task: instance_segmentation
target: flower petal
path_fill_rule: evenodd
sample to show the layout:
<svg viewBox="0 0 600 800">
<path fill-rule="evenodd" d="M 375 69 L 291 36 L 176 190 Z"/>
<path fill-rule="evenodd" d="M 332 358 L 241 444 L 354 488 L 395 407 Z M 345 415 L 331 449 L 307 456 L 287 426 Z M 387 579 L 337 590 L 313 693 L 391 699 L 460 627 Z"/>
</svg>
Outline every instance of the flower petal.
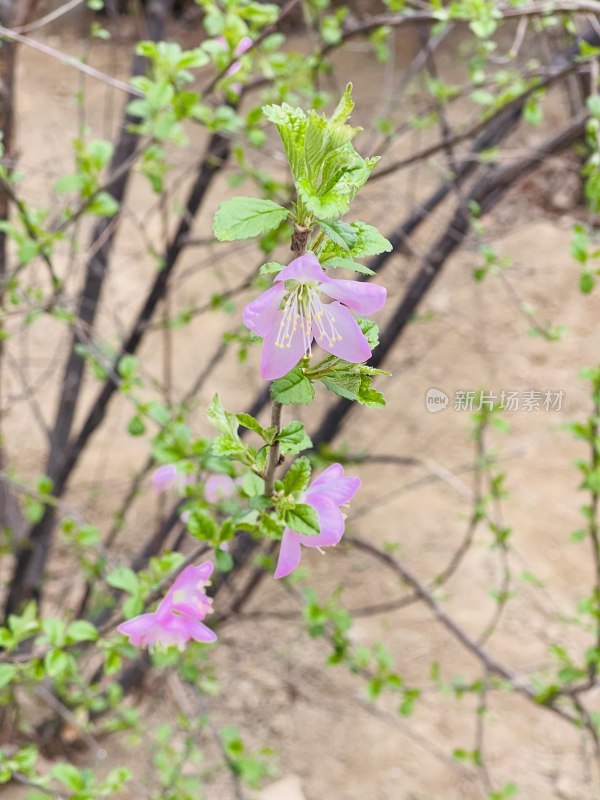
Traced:
<svg viewBox="0 0 600 800">
<path fill-rule="evenodd" d="M 321 292 L 338 301 L 360 314 L 367 315 L 377 312 L 384 306 L 387 293 L 385 288 L 379 285 L 361 281 L 338 279 L 328 279 L 320 288 Z"/>
<path fill-rule="evenodd" d="M 249 36 L 244 36 L 239 42 L 235 49 L 234 54 L 236 56 L 240 56 L 253 46 L 253 41 Z"/>
<path fill-rule="evenodd" d="M 189 565 L 178 575 L 169 590 L 169 594 L 175 591 L 186 589 L 194 589 L 201 588 L 209 581 L 214 569 L 214 565 L 211 561 L 207 561 L 197 566 Z"/>
<path fill-rule="evenodd" d="M 332 315 L 334 324 L 339 336 L 332 344 L 325 338 L 316 340 L 322 348 L 344 360 L 353 363 L 360 363 L 368 360 L 372 353 L 366 338 L 349 310 L 339 302 L 335 301 L 323 307 Z"/>
<path fill-rule="evenodd" d="M 339 464 L 334 464 L 329 467 L 311 483 L 306 493 L 306 501 L 310 502 L 311 495 L 315 493 L 324 495 L 337 505 L 339 505 L 349 502 L 359 488 L 361 484 L 360 478 L 352 476 L 344 477 L 344 472 L 343 467 Z"/>
<path fill-rule="evenodd" d="M 204 624 L 196 619 L 186 618 L 185 627 L 188 638 L 192 638 L 196 641 L 203 643 L 209 643 L 217 640 L 217 635 L 209 628 Z"/>
<path fill-rule="evenodd" d="M 275 282 L 284 282 L 288 280 L 295 280 L 301 282 L 311 281 L 328 282 L 328 277 L 322 268 L 317 258 L 310 252 L 295 259 L 275 276 Z"/>
<path fill-rule="evenodd" d="M 236 485 L 231 477 L 225 474 L 213 474 L 206 481 L 204 489 L 205 499 L 210 503 L 217 503 L 228 498 L 234 497 L 237 491 Z"/>
<path fill-rule="evenodd" d="M 176 484 L 179 474 L 175 464 L 167 464 L 159 467 L 152 473 L 152 484 L 155 491 L 160 493 L 166 491 Z"/>
<path fill-rule="evenodd" d="M 191 565 L 185 568 L 173 583 L 157 610 L 157 614 L 162 625 L 172 611 L 200 620 L 205 618 L 212 610 L 212 601 L 205 593 L 204 588 L 214 569 L 212 562 L 208 561 L 196 567 Z"/>
<path fill-rule="evenodd" d="M 320 532 L 317 536 L 311 536 L 298 534 L 298 538 L 301 544 L 308 547 L 315 547 L 332 546 L 338 543 L 342 537 L 345 524 L 343 515 L 336 504 L 328 497 L 323 494 L 316 493 L 309 498 L 307 496 L 306 500 L 316 511 L 319 518 Z"/>
<path fill-rule="evenodd" d="M 118 631 L 129 638 L 132 644 L 137 645 L 144 644 L 146 635 L 157 625 L 156 616 L 154 613 L 146 613 L 133 618 L 120 624 L 117 628 Z"/>
<path fill-rule="evenodd" d="M 279 331 L 279 323 L 280 317 L 278 317 L 277 322 L 264 337 L 263 344 L 261 367 L 261 375 L 264 380 L 275 380 L 287 374 L 300 360 L 305 354 L 308 348 L 303 337 L 300 327 L 293 331 L 286 346 L 279 346 L 276 342 Z"/>
<path fill-rule="evenodd" d="M 242 317 L 245 326 L 258 335 L 264 338 L 274 325 L 274 318 L 277 314 L 280 305 L 285 293 L 285 288 L 282 286 L 274 285 L 260 295 L 255 300 L 251 302 L 244 308 Z"/>
<path fill-rule="evenodd" d="M 285 577 L 291 573 L 298 565 L 301 558 L 301 548 L 299 540 L 299 536 L 287 528 L 283 534 L 278 560 L 274 576 L 276 580 Z"/>
</svg>

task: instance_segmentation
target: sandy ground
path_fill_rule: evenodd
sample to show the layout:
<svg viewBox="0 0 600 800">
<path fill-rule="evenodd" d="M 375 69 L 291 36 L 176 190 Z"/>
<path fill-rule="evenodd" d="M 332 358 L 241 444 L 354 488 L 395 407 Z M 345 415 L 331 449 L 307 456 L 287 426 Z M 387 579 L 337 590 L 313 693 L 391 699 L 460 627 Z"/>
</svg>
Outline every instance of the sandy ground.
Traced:
<svg viewBox="0 0 600 800">
<path fill-rule="evenodd" d="M 490 435 L 490 445 L 500 453 L 510 495 L 502 512 L 513 531 L 513 597 L 487 649 L 517 672 L 528 673 L 550 663 L 549 643 L 582 649 L 592 641 L 565 621 L 592 585 L 588 547 L 570 542 L 570 532 L 580 527 L 578 477 L 572 462 L 585 451 L 564 429 L 565 422 L 585 416 L 588 406 L 585 386 L 577 377 L 581 367 L 594 363 L 600 342 L 597 295 L 583 299 L 578 290 L 578 270 L 568 255 L 572 217 L 548 212 L 543 178 L 513 192 L 486 222 L 487 235 L 501 255 L 513 259 L 505 280 L 541 321 L 566 325 L 569 335 L 555 344 L 528 335 L 529 324 L 503 281 L 494 277 L 477 284 L 471 275 L 480 260 L 473 246 L 464 247 L 450 262 L 387 364 L 394 376 L 382 383 L 389 404 L 385 411 L 354 410 L 345 423 L 337 443 L 378 455 L 419 456 L 429 467 L 362 465 L 354 470 L 364 481 L 348 523 L 352 532 L 379 544 L 390 543 L 420 579 L 429 580 L 447 564 L 467 528 L 474 453 L 468 413 L 452 409 L 455 391 L 564 391 L 562 410 L 509 413 L 510 433 Z M 327 647 L 302 633 L 300 619 L 242 618 L 225 628 L 213 662 L 223 691 L 210 703 L 216 724 L 236 723 L 250 744 L 275 747 L 280 774 L 291 776 L 263 800 L 476 800 L 487 795 L 477 771 L 452 759 L 454 748 L 475 748 L 476 698 L 437 694 L 430 678 L 431 663 L 439 662 L 443 679 L 478 680 L 482 667 L 445 633 L 422 605 L 357 619 L 351 635 L 357 644 L 386 643 L 406 683 L 424 691 L 411 718 L 396 714 L 397 697 L 384 697 L 373 706 L 366 702 L 363 683 L 342 669 L 325 666 Z M 483 748 L 494 789 L 514 780 L 523 799 L 590 800 L 598 794 L 597 774 L 580 734 L 547 712 L 504 692 L 490 693 Z M 19 74 L 18 135 L 24 191 L 31 201 L 49 202 L 53 179 L 67 167 L 79 116 L 71 95 L 79 88 L 76 75 L 35 53 L 22 51 Z M 133 441 L 124 431 L 132 410 L 119 399 L 76 475 L 67 502 L 104 529 L 146 453 L 146 441 Z M 143 251 L 138 222 L 144 218 L 148 235 L 159 244 L 160 228 L 146 183 L 136 178 L 126 204 L 132 215 L 123 223 L 98 330 L 111 341 L 137 310 L 143 288 L 155 266 L 138 255 Z M 481 634 L 496 610 L 490 591 L 500 583 L 499 556 L 483 528 L 457 573 L 437 596 L 474 638 Z M 312 552 L 303 560 L 322 596 L 344 583 L 343 602 L 351 609 L 403 596 L 397 578 L 343 545 L 323 558 Z M 187 251 L 174 283 L 172 307 L 197 303 L 219 288 L 233 286 L 256 266 L 258 256 L 250 246 Z M 24 364 L 27 380 L 40 380 L 37 397 L 42 415 L 50 421 L 56 399 L 56 359 L 68 336 L 59 323 L 39 321 L 14 338 L 14 355 Z M 434 184 L 444 163 L 436 161 L 422 170 L 375 183 L 358 204 L 356 216 L 389 230 Z M 209 357 L 220 333 L 237 325 L 239 306 L 233 317 L 221 311 L 195 319 L 186 329 L 173 332 L 173 397 L 184 393 Z M 230 352 L 198 395 L 197 430 L 208 432 L 202 409 L 217 388 L 228 408 L 243 409 L 257 387 L 258 350 L 239 368 Z M 358 120 L 366 126 L 386 105 L 371 89 L 393 79 L 358 42 L 340 60 L 338 82 L 355 81 Z M 43 437 L 26 403 L 12 404 L 6 444 L 13 464 L 24 473 L 39 474 Z M 122 101 L 100 84 L 86 83 L 86 122 L 97 136 L 112 134 Z M 125 560 L 160 512 L 146 500 L 134 506 L 118 555 Z M 415 260 L 395 256 L 381 278 L 390 294 L 390 311 L 416 268 Z M 293 601 L 268 579 L 247 612 L 294 610 Z M 157 676 L 142 709 L 150 724 L 169 715 L 173 698 Z M 91 60 L 101 68 L 126 75 L 128 59 L 122 48 L 95 45 Z M 70 571 L 67 551 L 59 546 L 52 567 L 49 601 L 64 602 L 64 579 Z M 164 337 L 158 332 L 150 336 L 141 353 L 147 374 L 162 377 Z M 126 756 L 137 775 L 130 797 L 143 797 L 147 755 L 142 744 Z M 223 183 L 212 193 L 195 229 L 199 238 L 209 234 L 212 210 L 228 189 Z M 404 138 L 385 156 L 392 160 L 422 147 L 433 134 L 425 132 Z M 435 415 L 426 410 L 425 394 L 433 386 L 450 396 L 449 408 Z M 562 100 L 546 104 L 547 129 L 565 117 Z M 529 129 L 508 145 L 507 154 L 535 141 L 540 132 Z M 175 176 L 185 184 L 191 154 L 175 154 Z M 412 485 L 432 470 L 451 470 L 454 479 Z M 410 43 L 399 40 L 394 62 L 399 68 L 410 55 Z M 210 800 L 230 797 L 226 778 L 206 794 Z M 394 113 L 398 119 L 409 117 L 420 100 L 415 95 Z M 414 246 L 423 253 L 437 231 L 425 228 Z M 111 758 L 121 758 L 123 741 L 105 742 Z M 560 175 L 569 176 L 569 161 L 559 160 L 551 166 Z M 441 56 L 442 68 L 456 68 L 451 48 Z M 521 578 L 528 570 L 544 583 L 536 589 Z M 23 793 L 6 788 L 1 796 L 15 800 Z M 310 425 L 315 411 L 301 410 L 300 416 Z M 80 53 L 77 42 L 53 42 Z M 87 382 L 86 402 L 94 396 L 94 381 Z M 201 148 L 203 138 L 192 129 L 190 137 Z M 18 378 L 12 371 L 12 391 L 18 392 Z M 365 133 L 365 151 L 375 137 Z M 75 586 L 65 602 L 78 596 Z"/>
</svg>

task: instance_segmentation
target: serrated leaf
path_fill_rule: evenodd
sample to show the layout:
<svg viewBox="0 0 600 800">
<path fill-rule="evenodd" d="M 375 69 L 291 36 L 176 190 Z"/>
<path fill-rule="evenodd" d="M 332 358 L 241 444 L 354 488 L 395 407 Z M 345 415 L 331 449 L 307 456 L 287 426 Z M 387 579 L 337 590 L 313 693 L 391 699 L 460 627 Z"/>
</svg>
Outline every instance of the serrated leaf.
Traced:
<svg viewBox="0 0 600 800">
<path fill-rule="evenodd" d="M 217 393 L 215 394 L 207 410 L 207 415 L 209 420 L 218 431 L 222 433 L 236 438 L 239 425 L 237 416 L 226 411 Z"/>
<path fill-rule="evenodd" d="M 291 494 L 295 492 L 300 492 L 306 489 L 309 483 L 311 474 L 311 466 L 309 460 L 305 457 L 300 457 L 293 462 L 282 480 L 282 484 L 285 494 Z"/>
<path fill-rule="evenodd" d="M 218 529 L 217 524 L 209 512 L 203 509 L 193 509 L 189 514 L 186 520 L 185 524 L 188 531 L 193 537 L 203 541 L 213 541 L 217 535 Z"/>
<path fill-rule="evenodd" d="M 240 456 L 247 452 L 249 448 L 243 444 L 239 438 L 226 434 L 224 434 L 213 440 L 211 447 L 213 453 L 217 456 L 231 458 Z"/>
<path fill-rule="evenodd" d="M 242 426 L 257 433 L 262 438 L 266 441 L 267 439 L 267 433 L 266 431 L 255 418 L 248 414 L 242 412 L 236 415 L 237 419 Z"/>
<path fill-rule="evenodd" d="M 375 349 L 379 344 L 379 329 L 376 323 L 367 318 L 359 318 L 357 321 L 371 349 Z"/>
<path fill-rule="evenodd" d="M 336 108 L 331 117 L 331 122 L 342 124 L 346 122 L 350 116 L 355 104 L 352 98 L 352 92 L 353 86 L 351 82 L 346 85 L 344 93 L 340 99 Z"/>
<path fill-rule="evenodd" d="M 329 220 L 343 215 L 348 211 L 351 198 L 347 189 L 343 186 L 343 192 L 335 187 L 326 192 L 317 194 L 311 183 L 306 176 L 297 180 L 297 186 L 298 192 L 307 210 L 322 220 Z"/>
<path fill-rule="evenodd" d="M 321 379 L 322 383 L 331 391 L 340 396 L 350 400 L 358 400 L 358 394 L 361 384 L 361 380 L 360 375 L 350 373 L 342 369 L 338 370 L 334 369 L 326 376 Z"/>
<path fill-rule="evenodd" d="M 375 390 L 370 387 L 370 383 L 371 379 L 367 376 L 363 376 L 360 389 L 358 395 L 358 401 L 363 405 L 374 408 L 382 408 L 386 406 L 386 402 L 384 397 L 381 392 Z M 366 383 L 368 380 L 368 386 Z"/>
<path fill-rule="evenodd" d="M 298 453 L 312 446 L 312 442 L 306 433 L 304 426 L 300 421 L 293 421 L 285 426 L 278 435 L 277 439 L 280 444 L 280 450 L 283 455 L 289 455 Z"/>
<path fill-rule="evenodd" d="M 284 405 L 294 404 L 303 405 L 310 404 L 314 398 L 314 389 L 310 380 L 307 379 L 300 367 L 296 367 L 285 376 L 272 382 L 270 389 L 272 399 Z"/>
<path fill-rule="evenodd" d="M 355 221 L 349 224 L 356 237 L 356 242 L 348 252 L 338 246 L 332 241 L 326 243 L 320 255 L 321 262 L 324 263 L 336 257 L 346 257 L 350 256 L 354 259 L 359 259 L 379 254 L 383 252 L 392 252 L 392 244 L 375 227 L 360 221 Z"/>
<path fill-rule="evenodd" d="M 289 215 L 288 210 L 269 200 L 250 197 L 236 197 L 221 203 L 215 214 L 213 222 L 213 231 L 217 239 L 221 241 L 231 241 L 245 239 L 260 236 L 278 227 Z"/>
<path fill-rule="evenodd" d="M 344 250 L 350 252 L 352 248 L 356 246 L 357 242 L 357 236 L 352 226 L 340 220 L 331 220 L 327 222 L 319 220 L 319 225 L 331 241 L 332 241 Z"/>
<path fill-rule="evenodd" d="M 292 509 L 288 509 L 284 514 L 284 518 L 286 526 L 303 535 L 314 536 L 318 535 L 320 531 L 319 517 L 315 509 L 310 505 L 303 503 L 298 503 Z"/>
<path fill-rule="evenodd" d="M 308 123 L 308 119 L 302 109 L 292 107 L 286 103 L 280 105 L 268 105 L 263 107 L 264 116 L 276 125 L 286 152 L 292 174 L 297 181 L 304 173 L 305 167 L 304 144 Z"/>
</svg>

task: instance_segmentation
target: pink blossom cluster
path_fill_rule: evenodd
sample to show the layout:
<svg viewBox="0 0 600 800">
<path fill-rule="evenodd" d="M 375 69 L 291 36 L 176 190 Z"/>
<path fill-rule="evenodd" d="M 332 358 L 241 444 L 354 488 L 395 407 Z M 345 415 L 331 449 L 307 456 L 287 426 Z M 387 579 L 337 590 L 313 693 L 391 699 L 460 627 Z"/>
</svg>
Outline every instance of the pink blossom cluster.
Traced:
<svg viewBox="0 0 600 800">
<path fill-rule="evenodd" d="M 313 340 L 330 353 L 350 363 L 362 363 L 371 356 L 370 345 L 352 313 L 368 314 L 381 310 L 387 294 L 383 287 L 358 281 L 333 279 L 323 269 L 315 256 L 309 253 L 294 260 L 278 274 L 272 287 L 246 306 L 243 313 L 244 324 L 263 339 L 261 373 L 264 380 L 275 380 L 288 373 L 305 356 L 311 354 Z M 181 648 L 191 639 L 201 642 L 213 642 L 217 637 L 202 621 L 212 610 L 212 602 L 203 591 L 214 569 L 210 561 L 197 567 L 189 566 L 180 574 L 154 612 L 141 615 L 120 625 L 118 629 L 137 645 L 175 645 Z M 345 476 L 343 466 L 336 462 L 310 483 L 299 500 L 315 509 L 321 531 L 315 536 L 304 535 L 287 526 L 283 533 L 275 574 L 276 580 L 290 575 L 301 561 L 302 546 L 319 550 L 338 544 L 345 531 L 345 516 L 340 508 L 350 501 L 360 486 L 359 477 Z M 240 481 L 225 474 L 213 474 L 204 483 L 204 497 L 210 504 L 217 504 L 236 495 Z M 175 463 L 160 466 L 153 474 L 152 481 L 155 490 L 161 492 L 173 488 L 183 491 L 194 478 L 179 472 Z M 253 44 L 250 39 L 239 44 L 236 56 Z M 234 64 L 228 72 L 232 75 L 239 67 Z"/>
</svg>

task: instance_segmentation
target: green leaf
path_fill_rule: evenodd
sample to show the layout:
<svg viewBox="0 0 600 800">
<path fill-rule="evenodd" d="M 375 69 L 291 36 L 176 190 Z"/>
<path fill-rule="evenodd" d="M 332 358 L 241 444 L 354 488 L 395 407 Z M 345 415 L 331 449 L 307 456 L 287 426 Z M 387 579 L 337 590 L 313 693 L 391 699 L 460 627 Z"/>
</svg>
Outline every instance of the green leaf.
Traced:
<svg viewBox="0 0 600 800">
<path fill-rule="evenodd" d="M 58 677 L 66 671 L 70 663 L 69 656 L 64 652 L 60 650 L 52 650 L 45 655 L 44 663 L 45 668 L 48 675 L 53 678 Z"/>
<path fill-rule="evenodd" d="M 311 505 L 300 503 L 295 505 L 292 509 L 288 509 L 284 514 L 284 518 L 286 526 L 299 533 L 310 536 L 317 536 L 320 532 L 320 528 L 319 519 L 316 511 Z"/>
<path fill-rule="evenodd" d="M 112 587 L 118 589 L 123 590 L 131 594 L 137 593 L 138 587 L 138 578 L 135 572 L 127 566 L 120 566 L 110 572 L 106 579 L 107 584 Z"/>
<path fill-rule="evenodd" d="M 268 436 L 266 431 L 255 418 L 248 414 L 244 413 L 238 413 L 236 416 L 240 424 L 244 427 L 257 433 L 262 438 L 267 442 Z"/>
<path fill-rule="evenodd" d="M 215 394 L 208 408 L 207 413 L 208 419 L 219 432 L 237 438 L 239 425 L 237 416 L 230 413 L 225 410 L 217 393 Z"/>
<path fill-rule="evenodd" d="M 358 396 L 358 401 L 365 406 L 375 408 L 381 408 L 385 407 L 386 403 L 385 399 L 382 393 L 374 389 L 370 388 L 370 379 L 368 377 L 369 385 L 366 385 L 365 380 L 367 376 L 363 376 L 360 390 Z"/>
<path fill-rule="evenodd" d="M 140 436 L 144 434 L 146 430 L 146 426 L 143 420 L 139 415 L 135 415 L 129 422 L 127 428 L 128 433 L 133 436 Z"/>
<path fill-rule="evenodd" d="M 119 209 L 119 204 L 111 195 L 103 191 L 96 196 L 88 208 L 88 212 L 95 215 L 105 217 L 115 216 Z"/>
<path fill-rule="evenodd" d="M 217 524 L 209 512 L 203 509 L 193 509 L 190 513 L 185 524 L 187 529 L 192 536 L 202 541 L 213 541 L 216 537 L 218 532 L 218 528 Z"/>
<path fill-rule="evenodd" d="M 333 369 L 326 376 L 321 379 L 322 383 L 331 391 L 340 396 L 350 400 L 358 400 L 358 395 L 361 385 L 361 376 L 341 366 Z"/>
<path fill-rule="evenodd" d="M 306 133 L 308 125 L 308 119 L 302 109 L 292 107 L 286 103 L 280 105 L 268 105 L 263 107 L 263 112 L 266 118 L 276 125 L 284 146 L 292 174 L 296 180 L 303 176 L 305 171 L 305 155 L 304 146 Z"/>
<path fill-rule="evenodd" d="M 348 211 L 351 199 L 349 191 L 345 190 L 338 190 L 334 187 L 328 191 L 318 194 L 311 183 L 308 177 L 302 177 L 297 180 L 297 186 L 298 192 L 307 210 L 321 220 L 329 220 L 343 215 Z"/>
<path fill-rule="evenodd" d="M 288 210 L 269 200 L 250 197 L 236 197 L 221 203 L 215 215 L 213 223 L 213 230 L 216 238 L 222 241 L 232 241 L 260 236 L 267 232 L 276 228 L 289 216 Z"/>
<path fill-rule="evenodd" d="M 371 349 L 375 349 L 379 344 L 379 329 L 376 323 L 367 318 L 359 318 L 357 321 Z"/>
<path fill-rule="evenodd" d="M 296 367 L 285 376 L 271 383 L 270 391 L 272 399 L 284 405 L 293 404 L 303 405 L 310 404 L 314 398 L 314 389 L 310 380 L 307 379 L 300 367 Z"/>
<path fill-rule="evenodd" d="M 86 179 L 83 175 L 77 174 L 68 174 L 60 177 L 55 184 L 55 191 L 59 193 L 80 192 L 85 184 Z"/>
<path fill-rule="evenodd" d="M 346 86 L 344 92 L 333 114 L 330 119 L 331 122 L 341 124 L 345 124 L 349 118 L 354 108 L 354 102 L 352 98 L 352 92 L 353 86 L 350 81 Z"/>
<path fill-rule="evenodd" d="M 280 450 L 283 455 L 289 455 L 298 453 L 312 446 L 312 442 L 306 433 L 303 424 L 298 421 L 293 421 L 285 426 L 281 431 L 277 437 L 280 444 Z"/>
<path fill-rule="evenodd" d="M 65 643 L 66 626 L 64 621 L 56 617 L 50 617 L 42 621 L 42 629 L 50 644 L 55 647 L 62 647 Z"/>
<path fill-rule="evenodd" d="M 3 688 L 13 681 L 16 676 L 18 671 L 16 666 L 11 664 L 3 663 L 5 664 L 0 664 L 0 689 Z"/>
<path fill-rule="evenodd" d="M 248 472 L 243 476 L 242 483 L 242 488 L 247 497 L 259 496 L 264 494 L 265 485 L 264 480 L 253 472 Z"/>
<path fill-rule="evenodd" d="M 339 257 L 331 257 L 326 262 L 322 262 L 324 267 L 331 268 L 342 268 L 370 276 L 377 274 L 373 270 L 355 261 L 351 258 Z"/>
<path fill-rule="evenodd" d="M 319 221 L 319 225 L 328 237 L 333 242 L 344 250 L 350 252 L 352 248 L 356 246 L 358 238 L 352 226 L 339 220 L 330 220 L 329 222 Z"/>
<path fill-rule="evenodd" d="M 91 623 L 85 620 L 76 620 L 69 625 L 67 629 L 67 642 L 96 641 L 98 638 L 98 632 L 95 626 Z"/>
<path fill-rule="evenodd" d="M 580 279 L 579 286 L 581 293 L 588 294 L 592 292 L 595 286 L 596 281 L 594 275 L 590 272 L 586 271 L 581 274 Z"/>
<path fill-rule="evenodd" d="M 362 258 L 379 254 L 383 252 L 391 252 L 393 248 L 391 243 L 379 232 L 377 228 L 360 221 L 355 221 L 350 224 L 356 238 L 356 243 L 347 251 L 343 250 L 332 241 L 326 243 L 320 255 L 320 261 L 324 264 L 334 257 L 343 257 Z"/>
<path fill-rule="evenodd" d="M 84 788 L 84 782 L 80 770 L 71 764 L 63 763 L 53 765 L 51 772 L 52 776 L 57 780 L 64 784 L 68 788 L 76 791 Z"/>
<path fill-rule="evenodd" d="M 127 354 L 120 358 L 118 364 L 118 372 L 121 377 L 126 380 L 133 378 L 137 371 L 138 366 L 138 362 L 136 357 L 130 354 Z"/>
<path fill-rule="evenodd" d="M 277 262 L 267 262 L 261 266 L 259 271 L 259 275 L 263 276 L 264 275 L 274 274 L 280 272 L 284 267 L 284 265 Z"/>
<path fill-rule="evenodd" d="M 242 458 L 245 454 L 250 452 L 250 448 L 243 444 L 239 437 L 225 434 L 213 440 L 211 447 L 213 454 L 220 457 L 233 458 Z"/>
<path fill-rule="evenodd" d="M 230 553 L 220 549 L 215 550 L 215 559 L 216 567 L 219 572 L 225 573 L 229 572 L 233 569 L 234 563 L 233 559 Z"/>
<path fill-rule="evenodd" d="M 311 466 L 309 460 L 305 457 L 300 457 L 294 461 L 283 478 L 282 483 L 285 494 L 291 494 L 295 492 L 300 492 L 305 490 L 310 480 L 311 472 Z"/>
</svg>

